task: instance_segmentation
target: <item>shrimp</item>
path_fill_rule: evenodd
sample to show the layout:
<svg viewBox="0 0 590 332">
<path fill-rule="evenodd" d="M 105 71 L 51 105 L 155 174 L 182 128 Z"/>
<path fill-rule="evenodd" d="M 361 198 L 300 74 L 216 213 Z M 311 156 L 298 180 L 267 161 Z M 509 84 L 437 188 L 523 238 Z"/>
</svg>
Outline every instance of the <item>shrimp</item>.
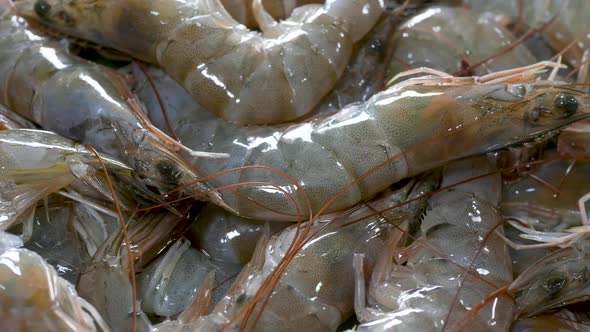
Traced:
<svg viewBox="0 0 590 332">
<path fill-rule="evenodd" d="M 215 117 L 199 112 L 190 99 L 170 78 L 161 74 L 154 78 L 154 82 L 165 104 L 172 129 L 184 144 L 194 149 L 228 153 L 232 157 L 224 159 L 193 159 L 194 164 L 206 174 L 243 166 L 263 166 L 275 169 L 287 174 L 297 181 L 309 200 L 313 213 L 327 213 L 349 208 L 364 199 L 368 199 L 395 182 L 444 164 L 448 161 L 499 149 L 506 146 L 531 140 L 545 133 L 590 116 L 589 97 L 583 92 L 558 82 L 510 83 L 461 83 L 457 80 L 473 78 L 447 78 L 455 83 L 435 84 L 445 78 L 432 78 L 432 83 L 421 85 L 403 81 L 375 95 L 365 102 L 348 105 L 337 113 L 326 118 L 286 127 L 253 127 L 241 128 L 219 121 Z M 224 201 L 242 216 L 262 220 L 283 220 L 294 221 L 307 211 L 298 211 L 282 192 L 271 186 L 241 186 L 238 194 L 224 193 Z M 307 206 L 301 190 L 282 175 L 253 167 L 226 173 L 216 179 L 222 185 L 253 182 L 265 182 L 277 185 L 290 194 L 302 208 Z M 150 86 L 144 86 L 135 91 L 145 103 L 153 105 L 156 97 Z M 148 110 L 149 114 L 162 119 L 160 107 Z M 512 70 L 483 77 L 509 77 Z M 160 121 L 154 116 L 153 121 L 164 129 L 166 121 Z M 193 107 L 193 112 L 186 112 L 187 107 Z"/>
<path fill-rule="evenodd" d="M 0 226 L 0 230 L 6 230 L 16 221 L 18 217 L 24 214 L 42 198 L 80 180 L 101 192 L 104 185 L 101 181 L 101 177 L 95 173 L 101 168 L 95 155 L 85 147 L 68 139 L 46 131 L 22 129 L 0 131 Z M 120 162 L 107 158 L 102 158 L 112 171 L 129 172 L 129 168 Z"/>
<path fill-rule="evenodd" d="M 100 316 L 93 307 L 77 295 L 72 285 L 57 275 L 55 269 L 44 261 L 40 256 L 29 250 L 22 248 L 12 248 L 0 253 L 0 313 L 0 328 L 5 331 L 108 331 L 108 328 Z M 0 231 L 0 239 L 4 233 Z"/>
<path fill-rule="evenodd" d="M 148 1 L 144 0 L 110 1 L 12 0 L 20 16 L 61 32 L 122 51 L 134 57 L 160 66 L 187 90 L 206 109 L 229 121 L 241 124 L 268 124 L 290 121 L 308 114 L 332 88 L 342 73 L 350 57 L 354 43 L 362 38 L 373 26 L 382 14 L 383 0 L 331 0 L 322 5 L 308 5 L 295 9 L 289 19 L 277 24 L 260 6 L 254 7 L 254 14 L 264 18 L 265 23 L 261 25 L 262 34 L 248 30 L 233 19 L 218 0 L 178 1 Z"/>
<path fill-rule="evenodd" d="M 500 201 L 501 181 L 499 174 L 495 174 L 459 185 L 435 195 L 431 198 L 420 228 L 421 237 L 416 240 L 417 247 L 410 250 L 405 266 L 393 264 L 390 251 L 385 253 L 388 258 L 383 264 L 390 268 L 374 267 L 378 274 L 373 276 L 370 286 L 370 294 L 379 307 L 374 309 L 365 306 L 362 255 L 355 256 L 355 266 L 357 278 L 355 309 L 357 316 L 362 323 L 356 331 L 441 331 L 457 320 L 461 313 L 477 303 L 493 285 L 503 285 L 512 281 L 511 263 L 506 244 L 493 230 L 503 224 L 497 207 Z M 509 299 L 503 297 L 498 299 L 493 308 L 481 313 L 477 318 L 470 321 L 470 328 L 480 331 L 487 330 L 507 331 L 513 312 L 513 305 Z M 448 165 L 443 175 L 442 188 L 459 180 L 489 173 L 491 169 L 486 158 L 460 160 Z M 483 283 L 479 278 L 484 278 L 488 283 Z"/>
<path fill-rule="evenodd" d="M 254 14 L 253 1 L 249 0 L 221 0 L 221 2 L 227 11 L 234 19 L 250 28 L 255 28 L 258 26 L 257 19 Z M 270 16 L 271 16 L 275 19 L 284 19 L 288 17 L 295 8 L 303 5 L 317 3 L 321 3 L 321 0 L 262 0 L 261 4 Z"/>
<path fill-rule="evenodd" d="M 107 69 L 75 57 L 68 54 L 62 45 L 33 33 L 22 20 L 10 13 L 5 0 L 0 0 L 0 78 L 0 103 L 44 128 L 94 147 L 103 153 L 119 159 L 134 169 L 138 186 L 148 195 L 165 193 L 183 184 L 191 184 L 200 177 L 175 151 L 180 145 L 154 128 L 141 112 L 134 97 L 124 91 L 125 85 L 121 78 Z M 210 189 L 201 183 L 186 189 L 187 193 L 202 196 L 201 192 L 206 192 Z M 212 192 L 206 196 L 222 205 L 222 201 L 217 193 Z"/>
<path fill-rule="evenodd" d="M 504 21 L 508 20 L 514 22 L 515 25 L 526 24 L 534 28 L 549 23 L 541 32 L 546 41 L 554 50 L 559 51 L 572 66 L 579 66 L 584 57 L 584 53 L 590 48 L 590 26 L 587 20 L 589 13 L 586 0 L 559 0 L 518 1 L 508 0 L 497 1 L 467 0 L 462 1 L 478 12 L 489 11 L 504 18 Z"/>
<path fill-rule="evenodd" d="M 515 39 L 511 32 L 494 21 L 491 15 L 484 13 L 478 17 L 476 13 L 466 9 L 441 6 L 430 7 L 411 18 L 399 27 L 394 37 L 395 51 L 386 76 L 391 77 L 410 68 L 427 67 L 451 73 L 468 73 L 482 75 L 497 71 L 529 65 L 537 62 L 534 56 L 522 45 L 518 45 L 508 53 L 490 57 L 488 56 L 498 53 L 501 49 L 513 43 Z M 474 68 L 475 64 L 480 64 L 480 60 L 486 61 Z M 431 51 L 436 48 L 436 52 Z"/>
<path fill-rule="evenodd" d="M 393 227 L 380 216 L 372 213 L 375 209 L 382 210 L 396 206 L 411 199 L 415 200 L 411 203 L 384 213 L 390 220 L 399 223 L 417 216 L 421 211 L 425 202 L 421 197 L 432 191 L 438 183 L 438 174 L 430 174 L 418 179 L 412 179 L 403 186 L 367 206 L 361 205 L 347 213 L 322 216 L 312 227 L 309 240 L 294 257 L 275 286 L 255 328 L 256 331 L 333 331 L 345 320 L 353 314 L 353 288 L 354 284 L 351 261 L 354 252 L 364 253 L 368 257 L 376 257 L 388 229 Z M 290 244 L 299 231 L 298 227 L 292 226 L 270 239 L 260 241 L 252 260 L 240 274 L 224 298 L 218 303 L 210 314 L 186 324 L 180 322 L 168 323 L 166 327 L 177 326 L 175 330 L 204 329 L 217 330 L 231 321 L 240 312 L 261 287 L 263 281 L 275 268 L 286 252 Z"/>
</svg>

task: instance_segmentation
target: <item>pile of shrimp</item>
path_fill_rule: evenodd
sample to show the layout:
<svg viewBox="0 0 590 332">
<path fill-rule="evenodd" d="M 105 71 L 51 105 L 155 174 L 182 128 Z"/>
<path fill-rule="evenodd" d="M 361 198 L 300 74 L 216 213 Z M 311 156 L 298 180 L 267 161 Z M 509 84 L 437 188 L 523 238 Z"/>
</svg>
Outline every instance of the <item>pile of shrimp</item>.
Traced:
<svg viewBox="0 0 590 332">
<path fill-rule="evenodd" d="M 590 221 L 587 203 L 590 199 L 590 12 L 585 0 L 158 0 L 0 0 L 0 331 L 590 331 Z"/>
</svg>

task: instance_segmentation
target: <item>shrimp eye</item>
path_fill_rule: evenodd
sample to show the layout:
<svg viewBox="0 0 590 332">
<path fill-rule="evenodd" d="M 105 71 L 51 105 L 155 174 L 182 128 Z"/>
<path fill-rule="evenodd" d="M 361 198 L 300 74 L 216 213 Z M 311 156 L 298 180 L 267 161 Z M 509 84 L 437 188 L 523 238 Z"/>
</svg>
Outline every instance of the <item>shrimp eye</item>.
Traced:
<svg viewBox="0 0 590 332">
<path fill-rule="evenodd" d="M 179 178 L 180 178 L 181 174 L 177 167 L 172 161 L 167 160 L 163 160 L 156 164 L 156 166 L 158 171 L 169 183 L 176 183 Z"/>
<path fill-rule="evenodd" d="M 51 10 L 51 6 L 44 0 L 37 0 L 34 6 L 34 10 L 37 15 L 41 17 L 45 17 L 50 11 Z"/>
<path fill-rule="evenodd" d="M 578 103 L 577 99 L 573 96 L 568 94 L 562 93 L 561 93 L 556 96 L 554 103 L 556 107 L 564 111 L 564 116 L 567 117 L 577 112 L 578 108 Z"/>
<path fill-rule="evenodd" d="M 565 277 L 561 275 L 553 275 L 548 278 L 543 286 L 549 293 L 553 295 L 556 294 L 561 291 L 564 287 L 567 281 Z"/>
</svg>

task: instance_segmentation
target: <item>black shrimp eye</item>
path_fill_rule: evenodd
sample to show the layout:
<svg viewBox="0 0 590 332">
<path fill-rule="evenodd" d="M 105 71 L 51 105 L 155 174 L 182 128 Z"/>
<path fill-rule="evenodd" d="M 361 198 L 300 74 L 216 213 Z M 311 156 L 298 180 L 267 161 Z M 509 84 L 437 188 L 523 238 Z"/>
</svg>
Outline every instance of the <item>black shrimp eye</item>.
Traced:
<svg viewBox="0 0 590 332">
<path fill-rule="evenodd" d="M 41 17 L 45 17 L 50 11 L 51 10 L 51 6 L 44 0 L 37 0 L 34 6 L 34 10 L 37 15 Z"/>
<path fill-rule="evenodd" d="M 561 275 L 553 275 L 555 276 L 550 276 L 545 282 L 543 286 L 550 294 L 554 295 L 558 293 L 563 289 L 566 284 L 567 281 L 565 277 Z"/>
<path fill-rule="evenodd" d="M 568 117 L 577 112 L 578 108 L 578 103 L 577 99 L 573 96 L 568 94 L 562 93 L 561 93 L 556 96 L 555 102 L 554 100 L 554 105 L 565 112 L 564 116 Z"/>
<path fill-rule="evenodd" d="M 157 164 L 157 169 L 160 174 L 169 182 L 172 183 L 176 183 L 179 178 L 180 178 L 181 174 L 177 167 L 172 161 L 167 160 L 163 160 L 158 163 Z"/>
</svg>

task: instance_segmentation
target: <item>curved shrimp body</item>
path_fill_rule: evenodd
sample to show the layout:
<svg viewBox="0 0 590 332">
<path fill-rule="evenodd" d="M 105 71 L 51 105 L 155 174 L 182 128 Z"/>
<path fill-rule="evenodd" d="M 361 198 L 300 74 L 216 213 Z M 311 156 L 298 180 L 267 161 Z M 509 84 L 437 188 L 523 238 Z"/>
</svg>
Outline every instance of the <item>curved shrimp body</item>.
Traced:
<svg viewBox="0 0 590 332">
<path fill-rule="evenodd" d="M 483 153 L 528 140 L 590 115 L 588 96 L 557 83 L 405 86 L 397 85 L 375 95 L 364 103 L 350 104 L 334 115 L 324 119 L 285 127 L 254 127 L 240 128 L 222 122 L 197 110 L 174 82 L 160 74 L 155 79 L 155 83 L 166 104 L 168 115 L 173 128 L 183 143 L 194 149 L 229 153 L 232 157 L 225 159 L 200 159 L 193 162 L 203 171 L 210 173 L 234 167 L 259 165 L 273 168 L 288 174 L 304 189 L 315 213 L 338 193 L 342 194 L 322 212 L 338 211 L 353 206 L 362 200 L 367 199 L 399 180 L 444 164 L 451 160 Z M 216 179 L 223 185 L 247 182 L 266 182 L 274 184 L 292 195 L 301 208 L 297 213 L 287 195 L 272 186 L 239 187 L 240 195 L 224 194 L 225 201 L 243 216 L 263 220 L 297 220 L 297 215 L 306 213 L 306 207 L 302 192 L 282 175 L 262 169 L 248 169 L 228 173 Z M 146 104 L 153 105 L 156 98 L 150 87 L 144 86 L 138 94 Z M 160 108 L 149 109 L 155 123 L 165 128 Z M 193 112 L 183 111 L 192 106 Z"/>
<path fill-rule="evenodd" d="M 427 67 L 450 73 L 461 73 L 465 75 L 482 75 L 501 70 L 525 66 L 537 62 L 532 54 L 522 45 L 518 45 L 508 53 L 499 55 L 475 68 L 470 68 L 489 56 L 498 53 L 502 48 L 511 44 L 515 39 L 511 32 L 494 21 L 493 17 L 488 14 L 479 15 L 467 9 L 441 6 L 435 6 L 422 11 L 401 25 L 395 34 L 394 38 L 395 52 L 388 71 L 388 77 L 392 77 L 401 72 L 410 68 Z M 431 51 L 436 48 L 436 52 Z"/>
<path fill-rule="evenodd" d="M 590 26 L 587 19 L 590 14 L 585 0 L 566 0 L 560 1 L 550 0 L 528 1 L 520 1 L 505 0 L 499 1 L 463 0 L 463 2 L 478 12 L 489 11 L 502 17 L 516 24 L 526 24 L 532 27 L 538 28 L 550 22 L 541 32 L 546 41 L 554 50 L 559 51 L 569 47 L 564 53 L 565 59 L 575 67 L 589 55 L 585 54 L 590 47 L 590 40 L 589 36 Z M 518 8 L 522 2 L 522 8 Z"/>
<path fill-rule="evenodd" d="M 7 250 L 0 254 L 0 306 L 0 328 L 5 331 L 92 331 L 108 329 L 99 315 L 90 315 L 86 310 L 95 313 L 94 308 L 78 297 L 72 285 L 57 275 L 55 269 L 48 264 L 37 254 L 26 249 L 13 248 Z"/>
<path fill-rule="evenodd" d="M 404 266 L 395 264 L 387 260 L 390 269 L 373 276 L 370 287 L 371 298 L 379 305 L 376 309 L 364 307 L 365 299 L 361 297 L 359 305 L 354 305 L 361 324 L 357 331 L 440 331 L 450 327 L 469 309 L 480 302 L 495 285 L 504 285 L 512 282 L 511 263 L 506 244 L 494 231 L 503 222 L 497 208 L 501 193 L 501 178 L 496 174 L 454 187 L 432 196 L 420 227 L 421 236 L 416 240 Z M 469 328 L 478 331 L 506 331 L 512 319 L 513 303 L 506 297 L 501 297 L 491 310 L 488 306 L 469 322 Z M 490 169 L 485 158 L 462 160 L 448 165 L 443 175 L 443 187 L 471 177 L 489 173 Z M 356 265 L 357 270 L 362 271 L 362 265 Z M 360 285 L 364 288 L 364 282 L 361 277 Z M 375 271 L 384 271 L 376 266 Z"/>
<path fill-rule="evenodd" d="M 309 5 L 295 9 L 289 19 L 271 26 L 262 34 L 250 31 L 230 17 L 218 0 L 164 1 L 131 0 L 127 1 L 102 0 L 98 1 L 24 0 L 14 2 L 19 14 L 65 33 L 125 52 L 135 57 L 161 66 L 191 94 L 205 108 L 227 120 L 243 124 L 264 124 L 290 121 L 307 114 L 329 92 L 344 69 L 351 55 L 353 44 L 371 29 L 382 13 L 382 0 L 335 0 L 323 5 Z"/>
<path fill-rule="evenodd" d="M 252 7 L 253 1 L 249 0 L 221 0 L 221 2 L 227 11 L 234 19 L 250 28 L 256 28 L 258 24 L 255 17 L 253 6 Z M 321 3 L 321 0 L 262 0 L 261 2 L 265 11 L 275 19 L 286 19 L 292 11 L 297 7 L 308 4 Z"/>
<path fill-rule="evenodd" d="M 22 129 L 0 131 L 0 230 L 5 230 L 14 223 L 17 218 L 31 207 L 35 205 L 37 201 L 56 191 L 73 183 L 79 178 L 85 180 L 90 184 L 100 188 L 101 184 L 94 179 L 94 174 L 100 166 L 95 155 L 83 146 L 68 139 L 46 131 Z M 113 170 L 130 171 L 125 165 L 107 158 L 103 158 L 108 166 Z"/>
<path fill-rule="evenodd" d="M 0 78 L 0 103 L 46 129 L 94 147 L 100 151 L 121 160 L 136 170 L 139 185 L 144 184 L 144 190 L 152 188 L 159 194 L 195 181 L 198 177 L 191 168 L 175 153 L 171 147 L 159 139 L 166 136 L 152 130 L 151 123 L 142 117 L 141 110 L 134 104 L 135 100 L 126 92 L 124 83 L 120 77 L 107 69 L 72 56 L 58 43 L 34 34 L 21 19 L 11 14 L 4 1 L 0 1 Z M 201 185 L 188 189 L 194 193 L 205 188 Z"/>
</svg>

